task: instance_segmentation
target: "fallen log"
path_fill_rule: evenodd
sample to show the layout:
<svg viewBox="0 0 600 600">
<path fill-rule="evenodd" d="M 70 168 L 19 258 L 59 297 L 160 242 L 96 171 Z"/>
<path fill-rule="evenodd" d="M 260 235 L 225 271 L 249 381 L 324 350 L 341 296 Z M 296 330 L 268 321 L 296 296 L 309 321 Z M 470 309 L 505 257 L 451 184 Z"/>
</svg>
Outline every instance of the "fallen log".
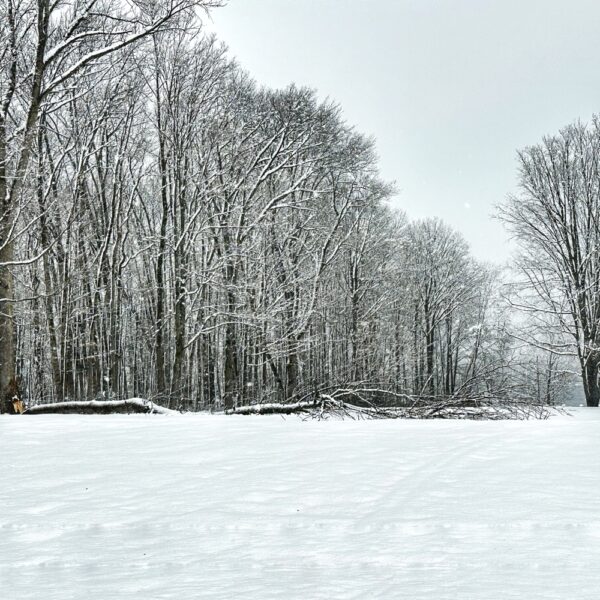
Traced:
<svg viewBox="0 0 600 600">
<path fill-rule="evenodd" d="M 318 402 L 314 400 L 285 404 L 272 403 L 264 404 L 260 404 L 241 406 L 226 410 L 224 414 L 231 415 L 254 415 L 277 414 L 287 414 L 300 413 L 313 410 L 318 406 Z"/>
<path fill-rule="evenodd" d="M 70 401 L 36 405 L 29 408 L 22 413 L 25 415 L 54 414 L 129 414 L 133 413 L 140 414 L 169 414 L 178 412 L 158 405 L 148 400 L 137 398 L 114 401 L 100 401 L 96 400 L 88 401 Z"/>
</svg>

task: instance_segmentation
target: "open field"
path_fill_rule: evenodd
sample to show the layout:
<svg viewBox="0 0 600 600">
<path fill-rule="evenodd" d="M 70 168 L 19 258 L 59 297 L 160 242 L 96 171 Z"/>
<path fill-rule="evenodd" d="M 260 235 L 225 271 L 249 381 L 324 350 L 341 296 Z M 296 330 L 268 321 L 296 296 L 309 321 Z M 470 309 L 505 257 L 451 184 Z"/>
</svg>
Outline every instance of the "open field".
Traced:
<svg viewBox="0 0 600 600">
<path fill-rule="evenodd" d="M 297 418 L 145 415 L 0 417 L 0 447 L 3 457 L 0 526 L 0 596 L 9 600 L 218 599 L 459 599 L 597 599 L 600 588 L 600 412 L 580 408 L 573 417 L 557 417 L 545 422 L 389 421 L 303 422 Z"/>
</svg>

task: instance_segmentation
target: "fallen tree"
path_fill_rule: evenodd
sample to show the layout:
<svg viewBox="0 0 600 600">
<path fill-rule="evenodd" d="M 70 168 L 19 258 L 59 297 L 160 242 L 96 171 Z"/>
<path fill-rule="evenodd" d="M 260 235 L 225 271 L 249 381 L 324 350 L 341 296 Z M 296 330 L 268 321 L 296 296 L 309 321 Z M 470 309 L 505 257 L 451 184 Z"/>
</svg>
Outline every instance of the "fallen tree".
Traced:
<svg viewBox="0 0 600 600">
<path fill-rule="evenodd" d="M 225 414 L 234 415 L 297 414 L 306 418 L 324 419 L 335 418 L 366 419 L 457 419 L 506 420 L 547 419 L 551 416 L 563 412 L 562 409 L 543 404 L 526 401 L 510 401 L 502 399 L 482 397 L 414 397 L 377 389 L 339 389 L 327 394 L 322 394 L 311 400 L 303 400 L 293 403 L 275 403 L 240 406 L 227 410 Z M 376 395 L 385 397 L 385 402 L 379 403 L 371 398 Z M 389 405 L 389 398 L 395 396 L 400 405 Z"/>
<path fill-rule="evenodd" d="M 133 413 L 158 414 L 169 414 L 178 412 L 158 405 L 148 400 L 137 398 L 132 399 L 113 401 L 100 401 L 96 400 L 88 401 L 70 401 L 47 404 L 42 404 L 33 406 L 24 411 L 24 415 L 55 414 L 129 414 Z"/>
<path fill-rule="evenodd" d="M 247 405 L 225 410 L 225 414 L 253 415 L 276 414 L 285 414 L 302 413 L 316 409 L 319 403 L 315 400 L 310 401 L 302 401 L 294 403 L 281 404 L 279 403 L 271 403 Z"/>
</svg>

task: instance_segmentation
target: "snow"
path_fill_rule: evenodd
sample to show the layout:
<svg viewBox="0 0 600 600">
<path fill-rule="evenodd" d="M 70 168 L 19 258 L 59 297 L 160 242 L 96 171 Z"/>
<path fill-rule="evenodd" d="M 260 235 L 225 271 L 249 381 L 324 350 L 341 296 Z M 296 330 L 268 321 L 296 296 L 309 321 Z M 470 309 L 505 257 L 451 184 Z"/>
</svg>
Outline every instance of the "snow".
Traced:
<svg viewBox="0 0 600 600">
<path fill-rule="evenodd" d="M 3 458 L 0 491 L 0 597 L 13 600 L 212 599 L 470 599 L 597 599 L 600 582 L 600 472 L 598 464 L 600 412 L 582 408 L 572 417 L 561 416 L 540 422 L 401 421 L 302 421 L 295 417 L 111 415 L 105 416 L 55 415 L 0 417 L 0 448 Z"/>
</svg>

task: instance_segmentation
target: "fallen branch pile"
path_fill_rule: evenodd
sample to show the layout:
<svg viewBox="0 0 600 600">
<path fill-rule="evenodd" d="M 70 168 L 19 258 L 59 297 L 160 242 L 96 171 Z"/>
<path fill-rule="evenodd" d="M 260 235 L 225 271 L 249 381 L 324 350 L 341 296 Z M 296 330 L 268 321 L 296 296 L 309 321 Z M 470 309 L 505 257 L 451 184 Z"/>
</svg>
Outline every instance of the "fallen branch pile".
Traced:
<svg viewBox="0 0 600 600">
<path fill-rule="evenodd" d="M 508 401 L 486 398 L 431 398 L 402 396 L 403 400 L 411 399 L 410 403 L 404 402 L 402 406 L 394 406 L 378 404 L 367 398 L 376 390 L 346 390 L 337 390 L 330 394 L 321 394 L 317 399 L 300 401 L 293 403 L 276 403 L 242 406 L 227 410 L 225 414 L 250 415 L 279 414 L 297 414 L 305 418 L 324 419 L 336 418 L 365 419 L 453 419 L 504 420 L 547 419 L 551 416 L 565 411 L 547 405 L 528 402 Z"/>
</svg>

